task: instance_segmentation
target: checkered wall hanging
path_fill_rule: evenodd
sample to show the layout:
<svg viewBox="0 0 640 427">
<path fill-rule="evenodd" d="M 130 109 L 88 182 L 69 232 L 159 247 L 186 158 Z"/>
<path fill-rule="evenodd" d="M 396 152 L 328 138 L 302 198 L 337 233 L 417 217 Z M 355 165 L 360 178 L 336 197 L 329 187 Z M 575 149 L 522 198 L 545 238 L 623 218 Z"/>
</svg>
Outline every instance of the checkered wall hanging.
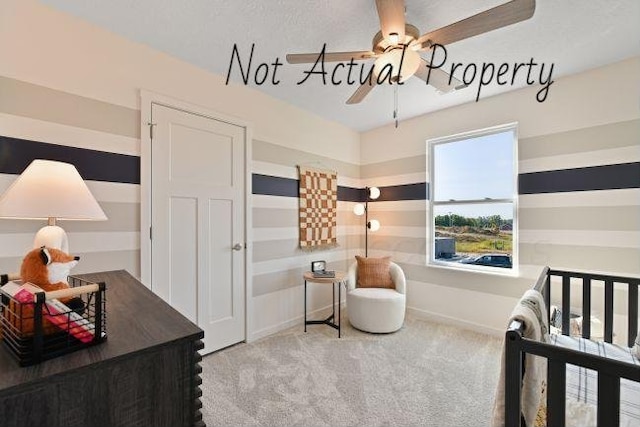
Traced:
<svg viewBox="0 0 640 427">
<path fill-rule="evenodd" d="M 313 250 L 329 248 L 337 246 L 336 228 L 337 208 L 337 172 L 315 169 L 302 166 L 298 166 L 300 179 L 299 184 L 299 233 L 300 249 L 305 250 Z"/>
</svg>

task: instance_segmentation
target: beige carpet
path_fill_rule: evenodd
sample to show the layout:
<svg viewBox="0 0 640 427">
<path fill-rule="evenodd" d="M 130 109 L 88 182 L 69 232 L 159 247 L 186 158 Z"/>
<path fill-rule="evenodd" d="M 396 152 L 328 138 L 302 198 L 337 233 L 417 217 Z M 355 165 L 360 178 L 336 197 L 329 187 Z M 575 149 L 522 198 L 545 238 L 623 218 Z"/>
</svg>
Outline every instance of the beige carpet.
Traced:
<svg viewBox="0 0 640 427">
<path fill-rule="evenodd" d="M 494 391 L 498 376 L 501 344 L 500 339 L 453 327 L 408 317 L 404 327 L 396 333 L 385 335 L 366 334 L 349 326 L 347 319 L 343 320 L 342 339 L 337 339 L 337 331 L 324 325 L 311 325 L 305 334 L 301 325 L 249 344 L 241 344 L 205 357 L 203 361 L 203 415 L 208 426 L 435 426 L 443 427 L 486 426 L 489 422 Z"/>
</svg>

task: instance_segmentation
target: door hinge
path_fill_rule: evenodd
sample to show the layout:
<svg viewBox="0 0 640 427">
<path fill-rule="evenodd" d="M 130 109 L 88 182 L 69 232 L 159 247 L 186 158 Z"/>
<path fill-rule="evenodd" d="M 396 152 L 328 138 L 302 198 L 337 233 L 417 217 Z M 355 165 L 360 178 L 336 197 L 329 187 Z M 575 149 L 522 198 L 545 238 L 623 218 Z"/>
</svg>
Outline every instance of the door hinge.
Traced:
<svg viewBox="0 0 640 427">
<path fill-rule="evenodd" d="M 152 227 L 149 227 L 149 239 L 152 240 Z"/>
<path fill-rule="evenodd" d="M 153 139 L 154 131 L 154 126 L 156 126 L 156 123 L 150 122 L 148 122 L 149 129 L 150 135 L 150 139 Z"/>
</svg>

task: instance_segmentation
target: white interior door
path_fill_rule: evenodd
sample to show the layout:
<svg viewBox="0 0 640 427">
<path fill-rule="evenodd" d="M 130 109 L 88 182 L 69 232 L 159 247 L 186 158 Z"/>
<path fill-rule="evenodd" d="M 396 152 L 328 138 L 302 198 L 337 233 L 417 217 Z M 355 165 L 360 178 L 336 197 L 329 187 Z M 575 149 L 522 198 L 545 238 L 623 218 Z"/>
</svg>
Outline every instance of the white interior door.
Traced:
<svg viewBox="0 0 640 427">
<path fill-rule="evenodd" d="M 151 146 L 152 199 L 151 204 L 152 236 L 151 251 L 152 273 L 152 290 L 205 331 L 205 352 L 211 352 L 245 340 L 245 226 L 244 222 L 245 162 L 245 128 L 207 117 L 152 103 L 152 121 L 155 125 Z"/>
</svg>

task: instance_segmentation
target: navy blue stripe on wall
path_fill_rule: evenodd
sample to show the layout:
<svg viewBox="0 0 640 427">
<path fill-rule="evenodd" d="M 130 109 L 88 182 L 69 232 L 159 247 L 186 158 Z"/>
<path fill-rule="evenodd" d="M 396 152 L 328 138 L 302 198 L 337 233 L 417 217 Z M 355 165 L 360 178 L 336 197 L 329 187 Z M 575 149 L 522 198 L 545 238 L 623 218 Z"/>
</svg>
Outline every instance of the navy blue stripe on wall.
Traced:
<svg viewBox="0 0 640 427">
<path fill-rule="evenodd" d="M 415 200 L 427 200 L 429 196 L 428 192 L 429 190 L 429 184 L 425 182 L 423 183 L 419 183 L 380 187 L 380 197 L 374 201 L 392 201 Z"/>
<path fill-rule="evenodd" d="M 365 195 L 365 190 L 356 188 L 338 186 L 338 200 L 343 201 L 355 202 L 359 202 L 364 201 Z"/>
<path fill-rule="evenodd" d="M 257 174 L 252 174 L 252 193 L 258 195 L 265 195 L 289 197 L 299 197 L 299 180 L 288 178 Z M 343 201 L 359 201 L 363 200 L 365 190 L 348 187 L 338 186 L 338 200 Z"/>
<path fill-rule="evenodd" d="M 8 137 L 0 135 L 0 173 L 13 174 L 21 174 L 33 160 L 40 159 L 60 161 L 73 164 L 78 170 L 83 179 L 90 180 L 121 183 L 140 184 L 140 156 L 134 156 L 59 145 Z"/>
<path fill-rule="evenodd" d="M 298 180 L 287 178 L 258 174 L 252 174 L 252 194 L 291 197 L 298 197 L 299 193 L 299 189 Z"/>
<path fill-rule="evenodd" d="M 605 190 L 617 189 L 640 188 L 640 162 L 609 165 L 529 173 L 519 175 L 519 194 L 528 194 L 551 193 L 578 191 Z"/>
<path fill-rule="evenodd" d="M 258 195 L 267 195 L 289 197 L 298 197 L 299 193 L 299 180 L 260 174 L 252 174 L 252 193 Z M 428 183 L 411 184 L 384 187 L 380 187 L 381 193 L 379 201 L 416 200 L 426 200 L 428 193 Z M 338 200 L 342 201 L 361 202 L 365 201 L 366 194 L 364 188 L 358 188 L 338 186 Z"/>
<path fill-rule="evenodd" d="M 631 163 L 539 172 L 520 174 L 518 184 L 519 194 L 534 194 L 576 191 L 621 189 L 630 188 L 640 188 L 640 162 Z M 298 197 L 298 180 L 257 174 L 253 174 L 253 194 L 273 195 L 277 196 Z M 429 200 L 429 182 L 418 183 L 383 187 L 379 187 L 381 191 L 378 201 Z M 338 186 L 338 200 L 343 201 L 364 202 L 366 196 L 365 189 Z"/>
</svg>

